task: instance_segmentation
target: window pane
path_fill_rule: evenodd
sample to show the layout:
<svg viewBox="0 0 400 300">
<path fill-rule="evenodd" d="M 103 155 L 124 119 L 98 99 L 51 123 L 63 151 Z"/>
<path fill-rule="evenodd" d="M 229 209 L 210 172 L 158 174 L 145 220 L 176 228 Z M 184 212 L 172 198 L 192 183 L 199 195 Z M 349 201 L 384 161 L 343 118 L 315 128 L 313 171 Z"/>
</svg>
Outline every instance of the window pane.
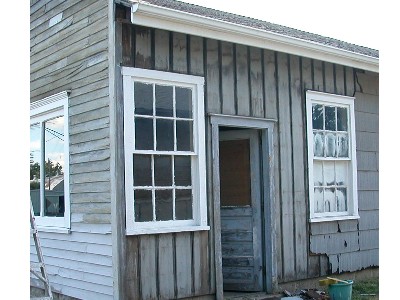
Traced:
<svg viewBox="0 0 400 300">
<path fill-rule="evenodd" d="M 134 98 L 135 110 L 135 114 L 148 115 L 153 115 L 153 88 L 152 84 L 147 84 L 138 82 L 134 82 Z"/>
<path fill-rule="evenodd" d="M 176 128 L 177 146 L 177 150 L 180 151 L 193 151 L 193 147 L 192 140 L 193 136 L 192 131 L 192 121 L 176 121 Z"/>
<path fill-rule="evenodd" d="M 175 156 L 175 160 L 174 164 L 175 170 L 175 186 L 191 186 L 191 159 L 190 157 L 182 156 Z"/>
<path fill-rule="evenodd" d="M 336 138 L 336 134 L 331 133 L 327 133 L 325 137 L 326 139 L 326 147 L 325 149 L 326 153 L 326 157 L 336 157 L 336 151 L 337 145 Z"/>
<path fill-rule="evenodd" d="M 155 186 L 172 186 L 172 167 L 171 156 L 165 156 L 155 155 L 154 158 L 154 170 L 155 182 Z"/>
<path fill-rule="evenodd" d="M 314 132 L 314 156 L 317 157 L 323 157 L 324 155 L 324 137 L 323 133 L 318 132 Z"/>
<path fill-rule="evenodd" d="M 314 186 L 322 186 L 323 184 L 323 171 L 322 162 L 318 161 L 314 161 L 313 165 L 314 181 Z"/>
<path fill-rule="evenodd" d="M 175 207 L 176 219 L 179 220 L 186 220 L 193 219 L 192 208 L 192 190 L 190 189 L 188 190 L 176 190 L 176 196 Z"/>
<path fill-rule="evenodd" d="M 348 129 L 348 127 L 347 108 L 339 107 L 337 107 L 337 130 L 340 131 L 347 131 Z"/>
<path fill-rule="evenodd" d="M 54 119 L 50 120 L 45 123 L 45 132 L 44 136 L 45 144 L 45 182 L 44 186 L 45 192 L 45 216 L 56 216 L 60 217 L 64 216 L 64 165 L 64 117 L 59 117 Z"/>
<path fill-rule="evenodd" d="M 318 104 L 313 104 L 312 107 L 312 119 L 313 129 L 318 129 L 323 130 L 323 106 Z"/>
<path fill-rule="evenodd" d="M 152 182 L 151 161 L 151 155 L 139 155 L 135 154 L 133 155 L 134 177 L 134 186 L 152 186 Z"/>
<path fill-rule="evenodd" d="M 30 126 L 30 196 L 34 212 L 36 216 L 40 215 L 40 171 L 41 149 L 41 132 L 40 123 L 38 124 L 34 124 Z"/>
<path fill-rule="evenodd" d="M 176 90 L 176 117 L 181 118 L 179 117 L 186 118 L 192 118 L 192 90 L 188 88 L 186 88 L 176 87 L 175 92 Z"/>
<path fill-rule="evenodd" d="M 339 188 L 336 190 L 337 202 L 337 211 L 342 212 L 348 211 L 347 210 L 347 189 L 345 188 Z"/>
<path fill-rule="evenodd" d="M 348 134 L 344 133 L 340 133 L 339 135 L 338 133 L 338 157 L 349 157 L 349 145 Z"/>
<path fill-rule="evenodd" d="M 342 162 L 338 161 L 336 162 L 335 163 L 335 177 L 336 185 L 341 186 L 345 185 L 346 187 L 348 184 L 348 173 L 347 175 L 348 169 L 348 163 L 350 162 L 344 161 Z"/>
<path fill-rule="evenodd" d="M 330 186 L 335 184 L 335 164 L 334 162 L 330 162 L 326 161 L 323 163 L 324 185 L 326 186 Z"/>
<path fill-rule="evenodd" d="M 335 188 L 328 188 L 324 189 L 324 206 L 325 212 L 332 212 L 336 211 L 335 191 Z"/>
<path fill-rule="evenodd" d="M 157 150 L 162 151 L 173 151 L 174 149 L 174 131 L 173 120 L 158 119 L 157 121 L 156 119 L 157 142 Z"/>
<path fill-rule="evenodd" d="M 329 106 L 325 106 L 325 130 L 336 131 L 336 108 L 334 107 Z"/>
<path fill-rule="evenodd" d="M 138 222 L 144 222 L 153 221 L 152 195 L 152 191 L 150 190 L 135 190 L 134 193 L 135 221 Z"/>
<path fill-rule="evenodd" d="M 321 188 L 314 188 L 314 210 L 316 213 L 320 213 L 324 212 L 324 206 L 323 189 Z"/>
<path fill-rule="evenodd" d="M 155 87 L 156 103 L 156 115 L 158 116 L 162 116 L 173 117 L 173 88 L 172 86 L 168 86 L 156 85 Z"/>
<path fill-rule="evenodd" d="M 136 117 L 135 120 L 135 149 L 138 150 L 152 150 L 154 149 L 153 134 L 153 119 Z"/>
<path fill-rule="evenodd" d="M 156 211 L 156 220 L 159 221 L 173 220 L 173 205 L 172 194 L 172 190 L 157 190 L 155 191 Z"/>
</svg>

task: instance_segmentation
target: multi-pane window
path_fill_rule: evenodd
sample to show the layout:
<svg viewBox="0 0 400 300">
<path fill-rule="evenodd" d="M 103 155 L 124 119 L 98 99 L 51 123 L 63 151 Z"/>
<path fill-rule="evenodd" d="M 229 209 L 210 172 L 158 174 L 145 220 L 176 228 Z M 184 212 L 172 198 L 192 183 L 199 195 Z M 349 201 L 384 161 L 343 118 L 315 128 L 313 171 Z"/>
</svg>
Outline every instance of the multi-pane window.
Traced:
<svg viewBox="0 0 400 300">
<path fill-rule="evenodd" d="M 30 197 L 37 224 L 39 228 L 43 227 L 56 229 L 57 228 L 69 228 L 69 220 L 68 165 L 68 149 L 67 94 L 63 92 L 31 104 L 30 147 Z"/>
<path fill-rule="evenodd" d="M 126 185 L 127 232 L 134 234 L 165 231 L 189 230 L 206 225 L 205 220 L 206 206 L 204 177 L 200 176 L 204 171 L 204 123 L 203 100 L 203 79 L 198 77 L 154 71 L 130 68 L 123 68 L 124 82 L 125 173 Z"/>
<path fill-rule="evenodd" d="M 310 216 L 313 221 L 353 217 L 358 217 L 357 206 L 355 138 L 354 121 L 354 98 L 309 91 L 307 91 L 307 116 L 309 164 Z"/>
</svg>

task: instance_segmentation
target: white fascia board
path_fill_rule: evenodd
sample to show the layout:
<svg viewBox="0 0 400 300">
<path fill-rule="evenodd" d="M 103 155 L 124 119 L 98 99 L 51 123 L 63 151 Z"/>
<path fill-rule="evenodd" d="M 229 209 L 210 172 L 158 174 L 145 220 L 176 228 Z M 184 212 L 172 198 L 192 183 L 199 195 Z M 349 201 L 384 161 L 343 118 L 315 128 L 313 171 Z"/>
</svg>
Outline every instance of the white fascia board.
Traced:
<svg viewBox="0 0 400 300">
<path fill-rule="evenodd" d="M 132 23 L 143 26 L 156 28 L 209 38 L 277 51 L 343 65 L 379 73 L 379 59 L 326 45 L 323 45 L 312 41 L 308 41 L 297 38 L 245 26 L 194 14 L 175 10 L 169 8 L 161 7 L 144 2 L 131 1 L 135 9 L 131 17 Z"/>
</svg>

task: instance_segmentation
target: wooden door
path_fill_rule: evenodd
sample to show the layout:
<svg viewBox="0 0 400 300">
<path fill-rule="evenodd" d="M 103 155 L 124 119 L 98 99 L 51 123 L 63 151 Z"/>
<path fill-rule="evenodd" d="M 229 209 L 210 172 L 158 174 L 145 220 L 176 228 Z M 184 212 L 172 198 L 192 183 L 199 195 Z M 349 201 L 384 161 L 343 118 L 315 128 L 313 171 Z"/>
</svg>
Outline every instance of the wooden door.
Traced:
<svg viewBox="0 0 400 300">
<path fill-rule="evenodd" d="M 259 138 L 256 130 L 235 130 L 233 131 L 220 131 L 219 153 L 220 175 L 221 229 L 222 269 L 224 290 L 237 291 L 263 291 L 262 245 L 260 199 L 260 171 Z"/>
</svg>

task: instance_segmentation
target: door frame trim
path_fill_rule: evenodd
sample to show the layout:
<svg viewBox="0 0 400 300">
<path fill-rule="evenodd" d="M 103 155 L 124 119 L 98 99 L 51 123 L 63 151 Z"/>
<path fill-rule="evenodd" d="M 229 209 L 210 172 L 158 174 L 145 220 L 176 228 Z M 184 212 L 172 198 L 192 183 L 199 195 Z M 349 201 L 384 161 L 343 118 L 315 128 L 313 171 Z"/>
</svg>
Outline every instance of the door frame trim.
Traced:
<svg viewBox="0 0 400 300">
<path fill-rule="evenodd" d="M 270 189 L 262 189 L 262 193 L 263 199 L 261 205 L 264 207 L 262 217 L 264 220 L 264 245 L 265 277 L 264 279 L 266 292 L 271 294 L 277 285 L 276 241 L 275 218 L 274 209 L 275 205 L 274 176 L 274 146 L 273 142 L 274 134 L 275 120 L 259 118 L 233 116 L 217 114 L 208 114 L 210 120 L 212 135 L 212 161 L 213 165 L 212 172 L 212 179 L 213 187 L 212 191 L 214 211 L 213 219 L 214 235 L 214 245 L 216 284 L 216 298 L 222 300 L 223 296 L 222 256 L 221 241 L 220 197 L 219 150 L 219 126 L 236 127 L 261 130 L 261 152 L 263 158 L 269 158 L 260 160 L 262 166 L 262 186 L 268 186 Z M 269 164 L 265 164 L 266 160 Z"/>
</svg>

